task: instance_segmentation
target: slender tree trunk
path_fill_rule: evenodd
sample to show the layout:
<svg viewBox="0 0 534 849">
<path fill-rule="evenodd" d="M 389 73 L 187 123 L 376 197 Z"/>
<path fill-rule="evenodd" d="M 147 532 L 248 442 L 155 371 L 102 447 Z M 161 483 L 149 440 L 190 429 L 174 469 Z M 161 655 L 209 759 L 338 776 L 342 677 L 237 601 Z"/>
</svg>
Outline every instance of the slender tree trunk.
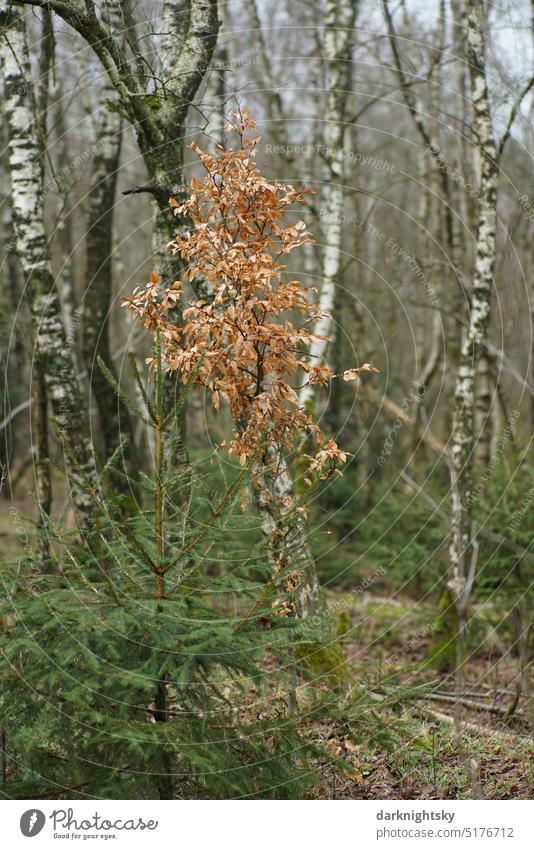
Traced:
<svg viewBox="0 0 534 849">
<path fill-rule="evenodd" d="M 209 109 L 208 120 L 205 132 L 210 141 L 212 151 L 216 151 L 217 145 L 223 146 L 225 134 L 224 128 L 226 121 L 225 111 L 227 107 L 227 74 L 228 54 L 225 46 L 217 46 L 214 55 L 214 68 L 211 72 L 213 76 L 208 79 L 206 90 L 208 98 L 207 108 Z"/>
<path fill-rule="evenodd" d="M 438 169 L 442 199 L 443 224 L 446 246 L 452 273 L 450 277 L 450 284 L 442 287 L 443 292 L 448 292 L 452 311 L 462 315 L 464 310 L 465 291 L 462 268 L 464 255 L 461 226 L 453 212 L 455 206 L 449 173 L 450 169 L 436 140 L 424 121 L 424 109 L 417 96 L 417 89 L 413 90 L 404 72 L 388 0 L 382 0 L 382 4 L 399 84 L 404 101 L 412 117 L 415 126 L 425 146 L 425 150 L 434 161 Z M 449 325 L 450 338 L 449 357 L 453 371 L 459 362 L 460 350 L 458 329 L 460 324 L 454 320 Z M 445 7 L 443 1 L 440 5 L 440 16 L 444 21 Z"/>
<path fill-rule="evenodd" d="M 342 221 L 345 187 L 345 116 L 349 82 L 350 59 L 354 38 L 354 28 L 357 4 L 354 0 L 327 0 L 325 12 L 324 50 L 327 78 L 327 95 L 324 130 L 324 154 L 328 169 L 328 184 L 324 215 L 324 231 L 325 245 L 323 261 L 323 277 L 319 301 L 320 310 L 328 315 L 318 320 L 313 332 L 317 339 L 311 344 L 309 353 L 311 365 L 319 365 L 324 360 L 333 326 L 332 316 L 334 308 L 336 284 L 341 263 Z M 313 413 L 314 403 L 314 385 L 306 383 L 301 390 L 299 398 L 301 406 Z"/>
<path fill-rule="evenodd" d="M 4 787 L 7 782 L 7 771 L 6 748 L 6 736 L 4 731 L 0 729 L 0 786 Z"/>
<path fill-rule="evenodd" d="M 45 376 L 37 359 L 33 369 L 34 399 L 32 414 L 34 469 L 39 514 L 38 527 L 38 558 L 41 569 L 46 570 L 50 551 L 47 524 L 52 504 L 52 487 L 51 483 L 48 428 L 48 409 Z"/>
<path fill-rule="evenodd" d="M 53 111 L 53 122 L 57 142 L 54 146 L 59 148 L 56 167 L 61 179 L 57 186 L 61 193 L 62 207 L 57 226 L 57 236 L 61 252 L 62 264 L 57 282 L 67 338 L 70 342 L 73 356 L 79 376 L 82 393 L 86 388 L 83 372 L 83 363 L 80 350 L 79 329 L 79 305 L 76 293 L 75 280 L 75 266 L 73 253 L 72 202 L 72 188 L 69 177 L 71 158 L 68 145 L 69 132 L 61 92 L 55 84 L 51 93 L 51 111 Z"/>
<path fill-rule="evenodd" d="M 86 288 L 84 298 L 83 321 L 83 356 L 97 408 L 105 458 L 109 458 L 125 437 L 129 440 L 124 456 L 126 473 L 132 473 L 133 467 L 134 447 L 132 443 L 133 431 L 129 413 L 119 399 L 98 365 L 97 358 L 101 358 L 112 374 L 116 377 L 111 355 L 109 322 L 113 291 L 113 213 L 120 156 L 123 125 L 121 116 L 104 105 L 113 98 L 114 89 L 106 76 L 100 94 L 101 106 L 95 141 L 95 151 L 92 163 L 93 180 L 88 199 L 87 233 L 86 238 Z M 116 32 L 122 21 L 119 2 L 107 2 L 104 9 L 111 29 Z M 118 476 L 117 484 L 121 489 L 128 485 L 123 478 Z"/>
<path fill-rule="evenodd" d="M 1 165 L 1 179 L 0 188 L 2 208 L 0 223 L 4 260 L 2 267 L 0 298 L 0 359 L 2 386 L 0 394 L 2 414 L 2 419 L 8 418 L 11 411 L 26 400 L 27 383 L 25 379 L 28 368 L 28 353 L 25 349 L 24 339 L 27 334 L 25 309 L 21 309 L 21 294 L 22 290 L 20 269 L 15 250 L 15 241 L 12 217 L 11 190 L 6 150 L 8 144 L 5 123 L 1 133 L 3 154 Z M 7 422 L 1 434 L 0 462 L 6 474 L 4 496 L 9 494 L 13 466 L 25 450 L 22 438 L 22 427 Z"/>
<path fill-rule="evenodd" d="M 490 365 L 487 357 L 482 353 L 478 364 L 475 382 L 475 436 L 476 440 L 475 451 L 475 458 L 481 473 L 485 470 L 490 462 L 491 452 L 491 446 L 493 439 L 493 427 L 494 421 L 492 399 L 492 387 L 490 377 Z"/>
<path fill-rule="evenodd" d="M 442 288 L 440 279 L 432 275 L 432 298 L 437 300 L 433 305 L 430 332 L 430 345 L 414 383 L 417 387 L 417 393 L 413 396 L 412 411 L 412 416 L 414 423 L 413 440 L 412 444 L 414 452 L 420 443 L 418 434 L 426 398 L 432 382 L 439 369 L 444 348 L 444 330 L 441 312 L 439 308 L 441 301 Z M 441 219 L 439 201 L 436 191 L 436 176 L 434 163 L 430 164 L 429 187 L 420 190 L 429 197 L 424 210 L 427 215 L 427 219 L 420 219 L 420 226 L 425 228 L 425 220 L 429 221 L 430 234 L 423 232 L 422 239 L 427 243 L 433 238 L 440 241 L 441 233 Z M 424 356 L 424 348 L 421 348 L 421 356 Z M 426 279 L 427 272 L 422 269 Z M 428 312 L 424 307 L 422 312 Z"/>
<path fill-rule="evenodd" d="M 40 569 L 47 571 L 50 549 L 47 526 L 52 506 L 52 494 L 48 421 L 48 397 L 45 374 L 38 356 L 34 361 L 33 367 L 34 399 L 32 420 L 33 428 L 33 447 L 34 469 L 38 507 L 38 557 Z M 48 138 L 48 106 L 50 79 L 54 58 L 54 35 L 51 15 L 46 9 L 43 13 L 41 51 L 39 65 L 39 80 L 37 88 L 37 122 L 41 155 L 41 173 L 45 174 L 45 155 Z"/>
<path fill-rule="evenodd" d="M 261 521 L 261 529 L 270 546 L 270 556 L 276 573 L 282 578 L 290 572 L 298 573 L 300 589 L 298 596 L 296 614 L 300 619 L 317 612 L 321 606 L 319 595 L 319 582 L 315 563 L 306 531 L 305 523 L 297 511 L 298 506 L 294 484 L 283 453 L 279 448 L 271 445 L 258 463 L 253 475 L 253 485 L 256 503 Z"/>
<path fill-rule="evenodd" d="M 329 355 L 329 366 L 334 374 L 340 374 L 344 367 L 344 337 L 343 332 L 344 316 L 347 310 L 349 295 L 342 285 L 336 285 L 335 290 L 333 312 L 333 330 L 331 334 L 331 345 Z M 339 380 L 331 381 L 327 405 L 324 414 L 325 429 L 332 434 L 338 443 L 340 443 L 339 435 L 343 427 L 343 402 L 345 395 L 346 384 Z"/>
<path fill-rule="evenodd" d="M 165 473 L 164 464 L 164 442 L 163 435 L 164 401 L 161 338 L 158 330 L 156 340 L 156 366 L 154 399 L 156 415 L 154 426 L 155 432 L 155 476 L 154 499 L 155 529 L 158 571 L 156 575 L 155 596 L 158 616 L 163 614 L 163 601 L 165 597 L 165 573 L 162 569 L 165 558 L 165 506 L 166 494 L 164 482 Z M 172 763 L 166 745 L 162 743 L 160 750 L 161 773 L 157 779 L 158 791 L 160 799 L 173 799 Z M 156 723 L 166 723 L 168 719 L 168 678 L 164 673 L 157 682 L 154 700 L 154 719 Z"/>
<path fill-rule="evenodd" d="M 259 81 L 266 107 L 267 117 L 271 131 L 275 137 L 286 137 L 286 128 L 284 122 L 284 111 L 279 86 L 274 76 L 266 43 L 263 34 L 263 30 L 256 0 L 245 0 L 245 4 L 252 25 L 251 32 L 251 38 L 255 56 L 258 58 L 261 77 Z"/>
<path fill-rule="evenodd" d="M 65 448 L 65 458 L 78 520 L 83 527 L 92 516 L 92 499 L 87 492 L 84 480 L 95 481 L 95 470 L 91 447 L 88 418 L 81 399 L 71 351 L 65 333 L 57 290 L 51 268 L 44 222 L 43 176 L 37 114 L 30 68 L 24 17 L 3 5 L 0 9 L 0 18 L 3 30 L 0 42 L 0 58 L 3 64 L 6 116 L 9 129 L 9 150 L 16 248 L 25 280 L 32 318 L 36 354 L 45 377 L 46 387 L 56 424 Z"/>
<path fill-rule="evenodd" d="M 413 405 L 414 437 L 417 433 L 427 393 L 440 364 L 443 347 L 443 326 L 441 313 L 439 309 L 442 293 L 441 276 L 432 275 L 432 300 L 436 300 L 432 314 L 430 344 L 426 358 L 416 378 L 415 382 L 419 389 Z M 423 181 L 429 183 L 420 187 L 422 193 L 419 224 L 420 228 L 420 253 L 423 257 L 434 239 L 441 245 L 443 234 L 441 208 L 439 200 L 439 173 L 435 159 L 429 159 L 423 152 L 421 166 L 423 173 Z M 432 69 L 429 81 L 430 85 L 430 114 L 439 114 L 438 95 L 441 90 L 441 64 L 444 44 L 445 26 L 445 2 L 440 2 L 438 23 L 434 41 Z M 431 144 L 439 149 L 439 135 L 432 125 L 430 131 Z M 430 233 L 427 232 L 427 221 Z M 428 164 L 427 170 L 424 163 Z"/>
<path fill-rule="evenodd" d="M 480 202 L 478 212 L 476 253 L 469 325 L 463 329 L 459 365 L 456 379 L 454 420 L 451 438 L 451 482 L 452 504 L 449 575 L 449 585 L 459 617 L 459 654 L 465 651 L 465 632 L 468 603 L 476 567 L 476 542 L 473 531 L 471 498 L 473 483 L 472 476 L 474 441 L 474 390 L 476 369 L 482 355 L 489 325 L 496 247 L 496 206 L 498 177 L 497 156 L 493 133 L 486 75 L 483 39 L 479 18 L 480 4 L 475 0 L 466 0 L 468 26 L 467 39 L 468 63 L 470 72 L 473 125 L 479 161 Z M 463 657 L 459 656 L 457 666 L 458 678 L 462 677 Z"/>
</svg>

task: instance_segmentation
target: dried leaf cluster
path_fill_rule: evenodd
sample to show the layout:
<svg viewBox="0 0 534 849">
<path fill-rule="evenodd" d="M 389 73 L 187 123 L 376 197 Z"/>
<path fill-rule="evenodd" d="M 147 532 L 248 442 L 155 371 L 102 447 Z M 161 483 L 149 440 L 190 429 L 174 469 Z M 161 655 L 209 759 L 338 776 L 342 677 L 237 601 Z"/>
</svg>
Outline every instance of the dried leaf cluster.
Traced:
<svg viewBox="0 0 534 849">
<path fill-rule="evenodd" d="M 172 308 L 182 295 L 179 281 L 161 293 L 157 274 L 124 301 L 150 331 L 160 327 L 166 366 L 170 372 L 179 372 L 181 379 L 206 387 L 217 410 L 222 398 L 230 407 L 234 429 L 228 449 L 244 465 L 261 446 L 270 443 L 291 448 L 297 436 L 304 432 L 313 437 L 318 449 L 310 462 L 310 470 L 324 475 L 347 458 L 332 439 L 325 444 L 322 432 L 312 417 L 300 406 L 296 389 L 302 380 L 326 386 L 334 375 L 326 365 L 309 363 L 308 349 L 314 337 L 313 327 L 322 314 L 313 302 L 314 290 L 287 276 L 283 258 L 312 240 L 303 220 L 287 223 L 296 204 L 305 203 L 309 190 L 299 191 L 290 185 L 266 180 L 259 171 L 255 159 L 260 136 L 249 135 L 256 127 L 246 110 L 230 116 L 226 129 L 238 133 L 239 149 L 219 149 L 211 156 L 192 143 L 205 172 L 202 180 L 192 179 L 188 199 L 183 203 L 170 199 L 176 215 L 187 217 L 193 227 L 185 237 L 179 236 L 167 247 L 187 263 L 186 275 L 191 282 L 200 277 L 210 284 L 212 300 L 196 299 L 183 312 L 183 322 L 178 326 L 170 317 Z M 357 379 L 359 368 L 344 373 L 344 380 Z"/>
</svg>

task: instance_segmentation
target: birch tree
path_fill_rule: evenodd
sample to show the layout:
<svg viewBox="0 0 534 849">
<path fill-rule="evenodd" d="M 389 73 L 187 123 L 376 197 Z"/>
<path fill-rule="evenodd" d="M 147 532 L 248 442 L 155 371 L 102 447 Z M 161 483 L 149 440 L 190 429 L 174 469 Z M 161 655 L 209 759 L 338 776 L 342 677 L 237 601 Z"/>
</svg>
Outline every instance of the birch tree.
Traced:
<svg viewBox="0 0 534 849">
<path fill-rule="evenodd" d="M 463 328 L 454 397 L 455 405 L 450 445 L 451 461 L 451 489 L 452 501 L 449 574 L 448 585 L 451 591 L 458 618 L 456 674 L 457 678 L 457 690 L 461 689 L 465 656 L 465 636 L 468 604 L 476 572 L 478 547 L 472 516 L 475 386 L 476 371 L 484 351 L 489 326 L 496 252 L 497 220 L 496 212 L 499 171 L 498 162 L 509 131 L 508 127 L 498 151 L 495 141 L 488 87 L 483 35 L 480 17 L 481 9 L 477 0 L 466 0 L 467 36 L 466 40 L 467 60 L 469 69 L 474 141 L 478 163 L 479 198 L 476 234 L 476 250 L 468 324 Z"/>
<path fill-rule="evenodd" d="M 65 447 L 65 459 L 78 520 L 83 527 L 88 522 L 92 513 L 92 499 L 81 485 L 80 475 L 94 481 L 94 466 L 87 414 L 82 403 L 71 351 L 65 332 L 57 290 L 51 269 L 47 237 L 44 222 L 43 174 L 36 104 L 31 73 L 24 16 L 3 4 L 0 10 L 2 33 L 0 40 L 0 59 L 3 70 L 6 118 L 9 131 L 9 159 L 16 249 L 25 280 L 25 286 L 31 312 L 36 357 L 44 374 L 47 393 L 58 430 Z"/>
<path fill-rule="evenodd" d="M 356 4 L 350 0 L 332 0 L 327 4 L 325 15 L 324 51 L 327 68 L 327 101 L 323 150 L 328 171 L 323 279 L 318 307 L 323 315 L 316 322 L 313 335 L 321 338 L 313 339 L 309 351 L 311 364 L 318 365 L 324 360 L 333 323 L 331 312 L 334 307 L 336 280 L 339 271 L 342 231 L 341 224 L 344 196 L 344 165 L 345 109 L 347 100 L 351 50 L 354 42 L 354 26 L 356 14 Z M 297 500 L 294 483 L 283 452 L 279 447 L 270 443 L 256 471 L 256 499 L 262 523 L 262 529 L 267 538 L 272 538 L 278 527 L 284 550 L 282 555 L 306 576 L 307 592 L 301 597 L 298 613 L 302 618 L 320 609 L 319 580 L 304 521 L 297 511 Z M 268 69 L 269 93 L 268 97 L 269 115 L 279 120 L 284 116 L 280 96 L 271 90 L 274 84 L 261 32 L 261 25 L 255 2 L 248 2 L 255 27 L 256 43 L 264 64 Z M 312 411 L 315 386 L 306 380 L 299 394 L 299 404 L 308 412 Z M 281 126 L 276 134 L 284 133 Z"/>
<path fill-rule="evenodd" d="M 48 394 L 46 384 L 46 376 L 40 360 L 37 356 L 32 365 L 32 378 L 34 401 L 32 410 L 33 440 L 32 448 L 37 500 L 39 509 L 38 532 L 38 558 L 41 569 L 47 569 L 49 555 L 49 540 L 46 528 L 52 505 L 52 488 L 50 464 L 50 446 L 48 422 Z M 54 58 L 54 35 L 51 14 L 44 10 L 41 33 L 42 37 L 37 90 L 37 125 L 41 156 L 41 168 L 44 175 L 46 151 L 48 142 L 48 106 L 50 79 Z"/>
<path fill-rule="evenodd" d="M 2 410 L 0 461 L 3 467 L 0 472 L 4 486 L 3 494 L 12 493 L 12 484 L 30 462 L 24 443 L 26 435 L 20 421 L 15 418 L 32 405 L 32 399 L 28 397 L 27 378 L 28 354 L 24 342 L 27 332 L 28 318 L 21 306 L 21 273 L 15 249 L 7 144 L 8 138 L 5 122 L 1 132 L 2 146 L 2 157 L 0 165 L 0 192 L 2 211 L 0 223 L 4 260 L 2 267 L 0 302 L 0 362 L 3 381 L 1 394 Z M 19 460 L 19 471 L 14 476 L 14 467 Z"/>
<path fill-rule="evenodd" d="M 333 331 L 333 314 L 337 279 L 340 268 L 345 182 L 345 160 L 344 149 L 346 110 L 351 53 L 354 42 L 354 32 L 357 4 L 354 0 L 328 0 L 325 11 L 324 55 L 326 66 L 327 97 L 326 101 L 324 131 L 324 156 L 328 170 L 324 222 L 324 250 L 319 307 L 324 316 L 318 320 L 314 333 L 316 337 L 310 347 L 310 358 L 313 363 L 321 364 L 325 358 L 329 339 Z M 313 411 L 314 387 L 308 382 L 303 385 L 299 395 L 300 404 L 309 411 Z"/>
</svg>

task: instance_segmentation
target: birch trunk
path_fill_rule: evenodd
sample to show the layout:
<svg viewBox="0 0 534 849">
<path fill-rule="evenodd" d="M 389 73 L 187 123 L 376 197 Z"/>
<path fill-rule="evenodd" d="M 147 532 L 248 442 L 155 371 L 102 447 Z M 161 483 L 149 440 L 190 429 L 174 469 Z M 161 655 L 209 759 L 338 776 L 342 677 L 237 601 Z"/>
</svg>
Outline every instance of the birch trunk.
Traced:
<svg viewBox="0 0 534 849">
<path fill-rule="evenodd" d="M 328 65 L 328 95 L 325 130 L 325 149 L 330 178 L 327 207 L 326 242 L 320 303 L 322 311 L 334 311 L 335 284 L 340 264 L 341 232 L 341 219 L 343 208 L 345 105 L 347 97 L 347 83 L 356 7 L 350 0 L 329 0 L 325 16 L 325 55 Z M 304 523 L 296 512 L 297 502 L 294 484 L 282 450 L 272 445 L 256 470 L 255 497 L 264 533 L 274 548 L 273 559 L 281 558 L 284 564 L 301 574 L 302 591 L 299 597 L 297 615 L 303 618 L 318 611 L 321 606 L 317 571 Z M 321 339 L 310 347 L 310 358 L 313 363 L 321 362 L 326 352 L 328 341 Z M 313 408 L 313 387 L 307 384 L 301 391 L 299 403 L 306 408 Z M 266 54 L 261 37 L 261 27 L 255 3 L 249 3 L 256 24 L 258 45 L 265 62 Z M 331 330 L 332 318 L 320 319 L 313 332 L 326 336 Z M 279 117 L 283 111 L 279 98 L 269 98 L 270 106 Z"/>
<path fill-rule="evenodd" d="M 47 526 L 52 506 L 52 494 L 48 418 L 48 396 L 44 371 L 38 358 L 35 358 L 32 369 L 32 381 L 34 385 L 34 401 L 32 413 L 32 429 L 33 443 L 32 448 L 37 500 L 39 513 L 38 522 L 38 560 L 40 569 L 44 571 L 48 569 L 50 547 Z M 45 154 L 48 141 L 48 108 L 50 77 L 54 59 L 54 36 L 51 13 L 43 11 L 42 38 L 39 66 L 39 80 L 37 88 L 37 117 L 41 156 L 41 167 L 45 174 Z"/>
<path fill-rule="evenodd" d="M 451 484 L 452 504 L 449 573 L 448 583 L 459 617 L 459 631 L 457 672 L 460 678 L 464 660 L 464 641 L 468 603 L 476 568 L 477 544 L 474 538 L 471 505 L 474 438 L 474 390 L 476 370 L 482 354 L 489 324 L 496 248 L 496 207 L 498 176 L 497 155 L 493 132 L 486 74 L 483 39 L 479 18 L 479 3 L 475 0 L 466 0 L 468 29 L 467 34 L 467 54 L 470 77 L 474 132 L 479 162 L 479 177 L 480 199 L 478 212 L 476 253 L 469 324 L 463 329 L 459 363 L 456 380 L 454 417 L 451 438 Z"/>
<path fill-rule="evenodd" d="M 87 414 L 83 408 L 71 351 L 65 333 L 58 295 L 51 269 L 44 219 L 43 176 L 35 99 L 32 83 L 24 17 L 4 5 L 0 9 L 0 16 L 3 32 L 0 41 L 0 59 L 3 65 L 6 117 L 9 130 L 9 150 L 16 249 L 23 272 L 31 312 L 36 354 L 43 372 L 54 418 L 65 447 L 65 459 L 72 489 L 73 502 L 80 525 L 86 526 L 92 514 L 92 499 L 86 491 L 82 477 L 94 482 L 95 476 Z"/>
<path fill-rule="evenodd" d="M 0 301 L 0 344 L 2 351 L 2 391 L 1 395 L 3 415 L 2 420 L 8 417 L 19 404 L 26 402 L 29 406 L 31 402 L 27 397 L 26 389 L 27 385 L 28 358 L 24 343 L 27 332 L 27 323 L 24 310 L 20 308 L 20 298 L 22 289 L 20 268 L 14 248 L 14 231 L 12 218 L 11 191 L 7 150 L 8 137 L 4 123 L 1 132 L 2 156 L 0 176 L 0 192 L 2 200 L 2 210 L 0 220 L 0 226 L 4 259 L 2 266 Z M 10 491 L 14 464 L 20 459 L 24 465 L 26 461 L 26 450 L 22 440 L 22 429 L 6 421 L 4 428 L 0 433 L 2 444 L 0 450 L 0 458 L 3 468 L 0 472 L 0 477 L 4 471 L 7 478 L 4 482 L 5 488 L 2 494 L 7 497 Z"/>
<path fill-rule="evenodd" d="M 319 300 L 320 311 L 329 314 L 315 322 L 314 335 L 318 338 L 311 344 L 309 354 L 311 365 L 318 365 L 324 360 L 328 346 L 328 338 L 332 332 L 336 284 L 341 262 L 342 220 L 344 204 L 345 162 L 346 158 L 344 149 L 346 109 L 351 52 L 354 41 L 354 31 L 357 3 L 352 0 L 328 0 L 325 11 L 324 52 L 325 56 L 327 93 L 324 129 L 324 155 L 328 170 L 328 186 L 324 214 L 325 223 L 324 230 L 325 244 L 322 273 L 323 279 Z M 315 389 L 314 385 L 307 383 L 301 389 L 299 402 L 308 412 L 313 412 Z"/>
</svg>

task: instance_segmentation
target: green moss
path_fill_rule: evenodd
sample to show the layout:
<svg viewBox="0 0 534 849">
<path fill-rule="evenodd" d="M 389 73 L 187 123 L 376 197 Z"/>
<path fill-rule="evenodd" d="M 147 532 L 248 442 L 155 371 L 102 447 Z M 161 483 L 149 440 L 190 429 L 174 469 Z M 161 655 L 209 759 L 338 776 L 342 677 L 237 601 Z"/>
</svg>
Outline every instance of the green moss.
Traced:
<svg viewBox="0 0 534 849">
<path fill-rule="evenodd" d="M 427 664 L 441 672 L 448 672 L 455 668 L 456 656 L 457 615 L 450 590 L 446 587 L 441 597 L 432 633 L 432 641 L 427 656 Z"/>
<path fill-rule="evenodd" d="M 335 632 L 336 636 L 340 642 L 344 642 L 351 629 L 351 625 L 350 618 L 347 612 L 343 610 L 338 614 L 336 624 Z"/>
<path fill-rule="evenodd" d="M 344 658 L 342 648 L 339 642 L 334 641 L 328 644 L 316 642 L 301 642 L 297 644 L 295 654 L 301 668 L 313 678 L 325 678 L 331 686 L 337 687 L 353 682 L 353 680 Z"/>
</svg>

